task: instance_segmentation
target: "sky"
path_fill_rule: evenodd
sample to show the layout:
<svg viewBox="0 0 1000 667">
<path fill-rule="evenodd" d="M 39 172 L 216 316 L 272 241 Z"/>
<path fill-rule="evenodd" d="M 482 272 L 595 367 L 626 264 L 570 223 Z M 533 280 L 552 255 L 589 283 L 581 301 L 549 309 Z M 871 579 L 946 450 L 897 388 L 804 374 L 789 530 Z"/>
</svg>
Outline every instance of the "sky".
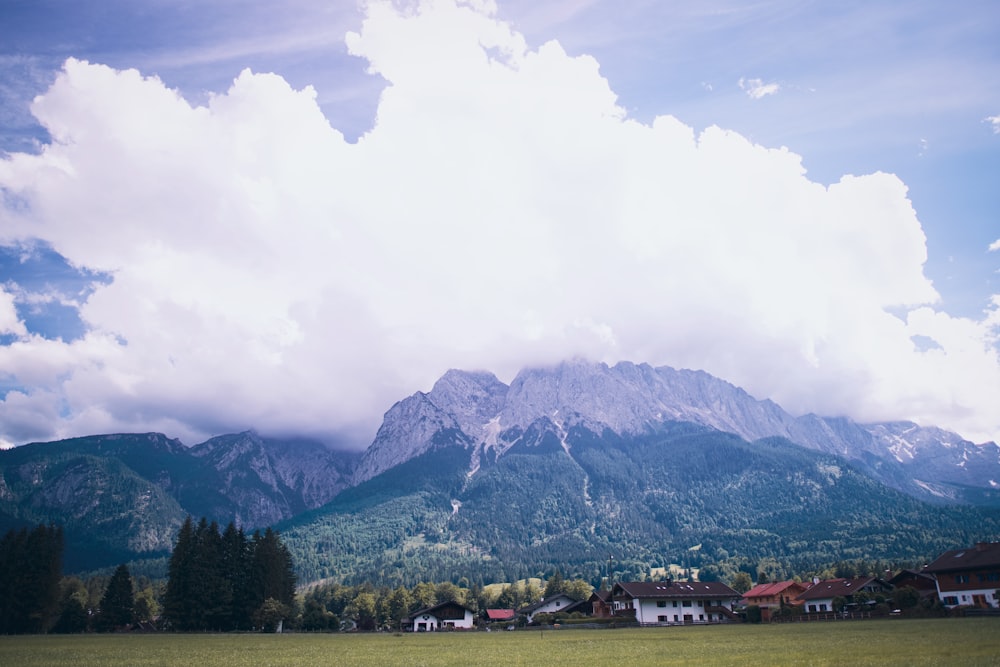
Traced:
<svg viewBox="0 0 1000 667">
<path fill-rule="evenodd" d="M 315 437 L 339 447 L 365 447 L 393 402 L 430 387 L 447 369 L 490 370 L 508 383 L 521 368 L 579 358 L 703 369 L 798 414 L 844 415 L 863 422 L 904 419 L 944 427 L 979 443 L 1000 437 L 1000 5 L 992 1 L 864 1 L 474 0 L 219 2 L 2 0 L 0 4 L 0 447 L 98 432 L 159 431 L 193 445 L 213 435 L 253 428 L 266 435 Z"/>
</svg>

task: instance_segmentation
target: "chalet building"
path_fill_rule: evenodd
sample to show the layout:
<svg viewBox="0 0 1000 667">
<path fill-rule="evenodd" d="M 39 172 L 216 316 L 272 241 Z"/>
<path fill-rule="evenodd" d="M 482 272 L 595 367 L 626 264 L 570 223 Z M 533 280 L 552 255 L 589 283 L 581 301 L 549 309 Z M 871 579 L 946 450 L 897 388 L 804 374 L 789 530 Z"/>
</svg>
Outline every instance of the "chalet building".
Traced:
<svg viewBox="0 0 1000 667">
<path fill-rule="evenodd" d="M 928 598 L 932 599 L 937 598 L 937 582 L 934 576 L 924 571 L 909 569 L 904 569 L 888 580 L 888 583 L 895 589 L 906 587 L 914 588 L 919 594 L 922 599 Z"/>
<path fill-rule="evenodd" d="M 416 632 L 422 632 L 437 631 L 443 629 L 472 629 L 474 624 L 474 614 L 471 610 L 456 602 L 445 602 L 440 604 L 418 610 L 405 620 L 404 628 Z"/>
<path fill-rule="evenodd" d="M 933 575 L 936 580 L 938 597 L 945 606 L 951 607 L 968 605 L 983 608 L 1000 608 L 1000 546 L 1000 542 L 981 542 L 970 548 L 947 551 L 925 568 L 923 572 Z"/>
<path fill-rule="evenodd" d="M 517 612 L 526 616 L 529 623 L 533 622 L 534 616 L 538 614 L 552 614 L 568 610 L 571 606 L 575 606 L 579 601 L 562 593 L 548 597 L 533 604 L 520 608 Z"/>
<path fill-rule="evenodd" d="M 789 580 L 787 581 L 758 584 L 744 594 L 742 603 L 746 605 L 755 605 L 761 609 L 761 617 L 764 622 L 769 621 L 772 613 L 776 610 L 788 606 L 798 606 L 802 604 L 796 598 L 807 590 L 807 585 Z"/>
<path fill-rule="evenodd" d="M 843 598 L 847 604 L 856 604 L 855 595 L 862 591 L 869 594 L 882 593 L 886 594 L 891 592 L 892 588 L 888 582 L 876 577 L 859 577 L 855 578 L 840 578 L 820 581 L 814 584 L 798 596 L 796 601 L 804 606 L 806 613 L 822 613 L 835 611 L 833 604 L 834 598 Z"/>
<path fill-rule="evenodd" d="M 591 604 L 593 616 L 599 618 L 610 618 L 612 614 L 611 590 L 600 589 L 593 592 L 589 600 Z"/>
<path fill-rule="evenodd" d="M 662 625 L 728 622 L 737 618 L 732 609 L 740 600 L 740 594 L 721 582 L 667 582 L 620 582 L 615 584 L 612 590 L 613 615 L 618 616 L 634 616 L 637 623 L 650 625 L 657 624 Z"/>
</svg>

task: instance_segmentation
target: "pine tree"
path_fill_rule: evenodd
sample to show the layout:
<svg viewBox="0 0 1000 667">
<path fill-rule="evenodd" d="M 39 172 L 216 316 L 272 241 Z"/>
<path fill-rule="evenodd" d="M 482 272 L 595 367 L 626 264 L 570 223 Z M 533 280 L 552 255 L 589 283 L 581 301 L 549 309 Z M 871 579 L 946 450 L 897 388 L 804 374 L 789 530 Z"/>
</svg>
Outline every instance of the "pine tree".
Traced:
<svg viewBox="0 0 1000 667">
<path fill-rule="evenodd" d="M 109 582 L 99 606 L 100 610 L 97 625 L 98 631 L 109 632 L 121 627 L 131 625 L 134 619 L 134 610 L 135 604 L 133 583 L 127 566 L 123 564 L 117 567 Z"/>
<path fill-rule="evenodd" d="M 172 627 L 178 630 L 187 630 L 194 629 L 192 625 L 193 617 L 192 610 L 193 590 L 198 583 L 193 579 L 194 545 L 194 527 L 192 519 L 189 515 L 179 531 L 177 541 L 171 555 L 168 570 L 168 581 L 164 596 L 163 616 Z"/>
<path fill-rule="evenodd" d="M 9 531 L 0 542 L 0 633 L 35 633 L 47 631 L 56 620 L 60 610 L 60 588 L 62 557 L 64 546 L 63 533 L 61 527 L 40 525 L 32 530 Z"/>
</svg>

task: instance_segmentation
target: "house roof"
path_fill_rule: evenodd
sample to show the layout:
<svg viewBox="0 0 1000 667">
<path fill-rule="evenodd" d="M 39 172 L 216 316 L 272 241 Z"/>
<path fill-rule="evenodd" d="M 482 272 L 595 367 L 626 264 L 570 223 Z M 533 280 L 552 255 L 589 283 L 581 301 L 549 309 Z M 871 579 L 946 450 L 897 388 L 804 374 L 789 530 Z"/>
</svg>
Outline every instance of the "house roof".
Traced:
<svg viewBox="0 0 1000 667">
<path fill-rule="evenodd" d="M 514 619 L 515 611 L 512 609 L 487 609 L 486 611 L 488 619 L 492 621 L 501 621 Z"/>
<path fill-rule="evenodd" d="M 794 581 L 793 580 L 758 584 L 745 593 L 743 597 L 748 599 L 778 596 L 787 592 L 789 588 L 793 588 L 792 595 L 796 595 L 805 589 L 804 585 Z"/>
<path fill-rule="evenodd" d="M 1000 567 L 1000 542 L 980 542 L 973 547 L 948 551 L 941 555 L 922 571 L 931 573 Z"/>
<path fill-rule="evenodd" d="M 935 588 L 935 578 L 929 573 L 911 569 L 904 569 L 888 580 L 893 586 L 908 585 L 915 587 L 926 586 L 924 587 Z"/>
<path fill-rule="evenodd" d="M 882 582 L 877 577 L 840 578 L 821 581 L 810 587 L 798 596 L 797 600 L 808 600 L 825 599 L 835 597 L 847 597 L 853 595 L 867 585 L 873 582 Z"/>
<path fill-rule="evenodd" d="M 541 600 L 535 603 L 523 607 L 518 611 L 521 613 L 530 615 L 538 609 L 553 601 L 560 599 L 565 599 L 568 604 L 573 604 L 578 601 L 574 598 L 565 594 L 560 593 Z"/>
<path fill-rule="evenodd" d="M 432 615 L 442 620 L 455 620 L 464 619 L 466 612 L 471 613 L 473 611 L 462 605 L 453 601 L 447 601 L 433 606 L 423 608 L 416 611 L 408 617 L 411 621 L 422 615 Z"/>
<path fill-rule="evenodd" d="M 617 582 L 613 590 L 616 597 L 620 594 L 624 594 L 634 599 L 674 599 L 713 598 L 720 599 L 741 598 L 740 594 L 722 582 L 668 582 Z"/>
</svg>

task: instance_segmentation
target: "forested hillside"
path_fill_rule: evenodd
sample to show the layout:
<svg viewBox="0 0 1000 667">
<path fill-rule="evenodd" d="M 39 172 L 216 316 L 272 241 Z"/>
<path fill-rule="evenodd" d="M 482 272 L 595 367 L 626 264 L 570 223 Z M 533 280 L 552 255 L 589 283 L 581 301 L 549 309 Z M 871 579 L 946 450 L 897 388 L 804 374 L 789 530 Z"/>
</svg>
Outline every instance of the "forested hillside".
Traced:
<svg viewBox="0 0 1000 667">
<path fill-rule="evenodd" d="M 686 423 L 667 424 L 657 433 L 630 438 L 576 428 L 565 434 L 545 419 L 516 435 L 517 444 L 495 460 L 484 460 L 478 473 L 467 476 L 468 451 L 453 445 L 430 451 L 344 493 L 323 508 L 284 524 L 282 529 L 303 581 L 331 578 L 349 582 L 366 580 L 391 585 L 465 577 L 472 581 L 507 581 L 556 570 L 596 582 L 612 556 L 618 577 L 639 577 L 653 567 L 674 563 L 696 566 L 736 558 L 773 558 L 800 572 L 837 560 L 875 559 L 893 562 L 914 562 L 934 556 L 944 550 L 1000 534 L 1000 517 L 996 510 L 929 505 L 874 481 L 840 458 L 799 447 L 783 439 L 767 439 L 751 443 L 733 435 Z"/>
</svg>

